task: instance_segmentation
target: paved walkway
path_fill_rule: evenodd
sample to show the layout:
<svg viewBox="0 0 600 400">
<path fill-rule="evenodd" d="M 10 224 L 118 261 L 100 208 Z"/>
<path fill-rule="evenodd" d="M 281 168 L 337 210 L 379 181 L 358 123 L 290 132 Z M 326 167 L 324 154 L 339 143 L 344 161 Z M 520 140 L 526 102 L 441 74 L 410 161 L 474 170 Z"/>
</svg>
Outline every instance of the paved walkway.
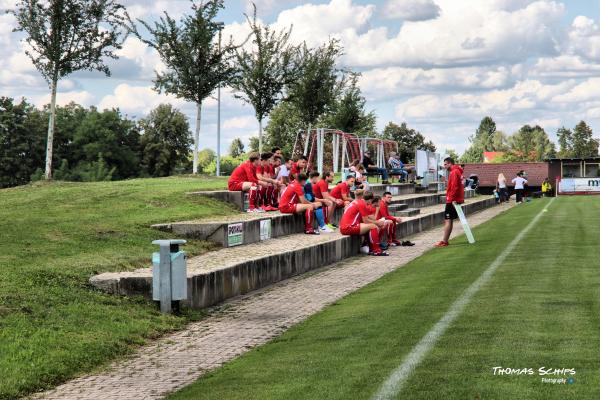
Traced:
<svg viewBox="0 0 600 400">
<path fill-rule="evenodd" d="M 190 324 L 185 330 L 166 336 L 147 346 L 142 347 L 133 357 L 108 367 L 106 372 L 79 378 L 66 383 L 51 391 L 35 395 L 35 399 L 62 399 L 93 400 L 158 399 L 195 381 L 207 371 L 216 368 L 255 347 L 263 344 L 276 337 L 293 325 L 301 321 L 348 294 L 376 280 L 387 273 L 400 267 L 427 251 L 441 237 L 441 226 L 410 238 L 418 244 L 413 247 L 391 248 L 391 257 L 377 258 L 364 256 L 352 258 L 313 273 L 296 277 L 251 294 L 233 299 L 212 310 L 207 318 L 199 322 Z M 486 221 L 505 210 L 509 206 L 498 206 L 470 216 L 470 225 L 475 226 Z M 455 234 L 463 233 L 458 222 L 455 226 Z"/>
</svg>

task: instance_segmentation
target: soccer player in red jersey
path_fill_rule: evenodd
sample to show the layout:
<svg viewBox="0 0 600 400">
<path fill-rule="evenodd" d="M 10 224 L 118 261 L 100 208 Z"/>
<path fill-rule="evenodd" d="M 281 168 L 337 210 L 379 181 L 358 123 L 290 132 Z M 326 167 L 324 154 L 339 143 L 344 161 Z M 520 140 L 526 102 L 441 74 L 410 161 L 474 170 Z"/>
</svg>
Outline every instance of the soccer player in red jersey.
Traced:
<svg viewBox="0 0 600 400">
<path fill-rule="evenodd" d="M 313 187 L 318 199 L 322 199 L 323 206 L 323 210 L 325 221 L 329 228 L 333 229 L 337 229 L 337 226 L 330 221 L 333 216 L 334 210 L 336 209 L 337 205 L 336 199 L 329 194 L 329 185 L 333 182 L 334 176 L 333 172 L 329 171 L 323 173 L 321 178 Z"/>
<path fill-rule="evenodd" d="M 312 202 L 312 203 L 305 198 L 303 188 L 308 178 L 305 174 L 299 174 L 296 180 L 287 186 L 282 193 L 279 206 L 280 212 L 286 214 L 304 213 L 305 217 L 305 234 L 319 234 L 313 228 L 313 221 L 315 210 L 319 209 L 322 205 L 319 201 Z"/>
<path fill-rule="evenodd" d="M 355 181 L 355 177 L 353 175 L 349 175 L 346 179 L 346 181 L 342 182 L 337 185 L 331 190 L 330 194 L 335 200 L 337 207 L 340 208 L 345 207 L 353 201 L 350 195 L 350 190 L 354 185 Z"/>
<path fill-rule="evenodd" d="M 302 173 L 306 173 L 306 169 L 308 164 L 308 160 L 306 156 L 301 156 L 298 160 L 297 162 L 293 163 L 290 172 L 289 177 L 290 181 L 292 181 L 297 178 L 298 174 Z"/>
<path fill-rule="evenodd" d="M 263 208 L 266 211 L 278 211 L 273 202 L 274 193 L 280 184 L 277 180 L 272 178 L 273 170 L 271 163 L 272 153 L 263 153 L 261 156 L 261 160 L 259 165 L 256 170 L 259 181 L 266 183 L 261 186 L 259 193 Z"/>
<path fill-rule="evenodd" d="M 259 181 L 256 175 L 256 169 L 260 162 L 260 155 L 254 152 L 249 154 L 249 159 L 234 169 L 228 181 L 228 190 L 235 191 L 249 192 L 249 207 L 248 212 L 261 212 L 265 211 L 258 207 L 258 199 Z"/>
<path fill-rule="evenodd" d="M 396 239 L 396 230 L 397 226 L 401 221 L 401 217 L 395 217 L 389 214 L 388 206 L 392 200 L 392 194 L 389 192 L 385 192 L 382 199 L 380 200 L 378 212 L 376 218 L 380 220 L 383 218 L 386 222 L 385 230 L 387 234 L 387 240 L 388 246 L 399 246 L 403 244 Z"/>
<path fill-rule="evenodd" d="M 316 171 L 312 171 L 309 176 L 309 182 L 305 186 L 305 197 L 311 201 L 319 201 L 322 205 L 321 211 L 316 213 L 317 220 L 319 221 L 321 231 L 329 233 L 329 231 L 333 232 L 337 228 L 329 223 L 329 210 L 331 206 L 335 207 L 335 203 L 332 201 L 324 198 L 319 185 L 320 179 L 320 174 Z M 313 199 L 309 198 L 309 193 L 310 193 Z M 321 221 L 318 220 L 322 217 Z"/>
<path fill-rule="evenodd" d="M 446 195 L 446 204 L 444 216 L 445 220 L 444 227 L 444 235 L 442 241 L 435 244 L 435 247 L 445 247 L 449 245 L 449 240 L 453 227 L 453 220 L 458 218 L 458 214 L 453 204 L 462 204 L 464 201 L 464 186 L 462 183 L 462 178 L 463 170 L 459 165 L 455 165 L 454 161 L 451 157 L 447 157 L 444 161 L 444 168 L 450 172 L 450 175 L 448 179 Z"/>
<path fill-rule="evenodd" d="M 374 214 L 375 210 L 372 203 L 373 203 L 374 196 L 372 192 L 367 192 L 362 199 L 355 200 L 345 210 L 340 223 L 340 232 L 344 235 L 360 235 L 369 234 L 370 254 L 376 256 L 386 256 L 390 254 L 382 251 L 379 244 L 379 230 L 385 225 L 384 222 L 376 220 Z"/>
</svg>

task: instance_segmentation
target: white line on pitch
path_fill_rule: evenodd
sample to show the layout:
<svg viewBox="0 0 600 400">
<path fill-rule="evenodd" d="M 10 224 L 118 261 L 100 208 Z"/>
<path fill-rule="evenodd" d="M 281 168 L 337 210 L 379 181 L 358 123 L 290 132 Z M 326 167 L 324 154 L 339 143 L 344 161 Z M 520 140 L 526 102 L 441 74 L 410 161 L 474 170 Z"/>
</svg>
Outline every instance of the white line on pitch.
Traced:
<svg viewBox="0 0 600 400">
<path fill-rule="evenodd" d="M 431 350 L 453 321 L 459 316 L 471 299 L 480 289 L 484 285 L 488 282 L 496 270 L 504 261 L 522 239 L 537 222 L 543 214 L 545 210 L 541 210 L 534 218 L 513 240 L 492 263 L 473 284 L 466 289 L 445 314 L 420 341 L 404 359 L 401 365 L 395 369 L 383 384 L 373 398 L 374 400 L 392 399 L 401 391 L 403 386 L 412 372 Z M 555 198 L 552 198 L 546 209 L 551 205 Z"/>
</svg>

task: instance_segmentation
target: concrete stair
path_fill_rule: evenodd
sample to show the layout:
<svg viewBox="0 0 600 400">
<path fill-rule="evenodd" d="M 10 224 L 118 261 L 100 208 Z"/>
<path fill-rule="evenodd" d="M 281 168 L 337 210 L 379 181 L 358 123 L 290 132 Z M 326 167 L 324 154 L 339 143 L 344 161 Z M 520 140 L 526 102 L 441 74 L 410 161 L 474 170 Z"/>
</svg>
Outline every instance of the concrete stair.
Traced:
<svg viewBox="0 0 600 400">
<path fill-rule="evenodd" d="M 227 219 L 201 222 L 195 221 L 160 225 L 156 227 L 173 233 L 177 236 L 196 237 L 223 243 L 228 241 L 223 230 L 234 222 L 243 226 L 244 238 L 238 247 L 228 247 L 188 259 L 188 299 L 186 303 L 195 308 L 204 308 L 218 303 L 228 298 L 243 294 L 308 271 L 323 267 L 346 258 L 358 255 L 360 238 L 343 236 L 338 233 L 318 235 L 307 235 L 296 232 L 299 223 L 303 231 L 302 217 L 273 213 L 264 215 L 246 214 Z M 151 297 L 152 281 L 151 268 L 144 268 L 135 271 L 99 274 L 90 279 L 91 284 L 106 292 L 121 295 L 139 295 Z M 409 198 L 415 203 L 422 202 L 428 204 L 420 210 L 421 214 L 406 217 L 398 227 L 397 236 L 403 238 L 443 223 L 444 211 L 439 194 L 424 200 L 415 195 L 395 199 L 403 202 L 395 203 L 403 208 Z M 494 198 L 468 199 L 463 208 L 466 215 L 495 205 Z M 260 241 L 260 221 L 271 220 L 271 240 Z M 430 205 L 432 198 L 438 202 Z"/>
<path fill-rule="evenodd" d="M 407 209 L 395 211 L 393 213 L 394 216 L 403 217 L 411 217 L 420 214 L 420 209 L 416 208 L 407 208 Z"/>
</svg>

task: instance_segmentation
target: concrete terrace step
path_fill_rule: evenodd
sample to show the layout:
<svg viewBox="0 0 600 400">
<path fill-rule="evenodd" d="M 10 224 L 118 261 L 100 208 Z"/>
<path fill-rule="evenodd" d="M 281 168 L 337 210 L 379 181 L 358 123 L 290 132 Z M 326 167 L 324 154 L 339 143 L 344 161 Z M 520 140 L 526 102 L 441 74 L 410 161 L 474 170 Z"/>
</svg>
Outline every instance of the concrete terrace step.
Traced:
<svg viewBox="0 0 600 400">
<path fill-rule="evenodd" d="M 188 195 L 209 197 L 224 202 L 229 203 L 241 210 L 245 210 L 245 197 L 243 192 L 233 192 L 226 190 L 219 190 L 217 191 L 201 191 L 188 193 Z M 390 184 L 386 185 L 380 184 L 371 184 L 371 189 L 375 194 L 380 196 L 387 191 L 391 192 L 393 196 L 415 193 L 415 184 L 400 183 L 402 184 Z"/>
<path fill-rule="evenodd" d="M 408 207 L 409 206 L 405 203 L 393 203 L 388 206 L 388 211 L 391 212 L 395 212 L 407 209 Z"/>
<path fill-rule="evenodd" d="M 304 232 L 304 220 L 302 215 L 281 214 L 277 211 L 266 213 L 238 214 L 234 216 L 226 216 L 209 219 L 195 220 L 152 225 L 152 227 L 159 230 L 172 233 L 178 236 L 210 241 L 224 247 L 255 243 L 261 241 Z M 394 197 L 389 210 L 398 210 L 410 207 L 424 207 L 439 204 L 440 196 L 428 194 L 410 194 Z M 336 209 L 331 222 L 338 223 L 343 213 L 342 209 Z"/>
<path fill-rule="evenodd" d="M 393 215 L 400 217 L 409 217 L 414 216 L 420 214 L 420 209 L 416 208 L 409 208 L 407 209 L 395 211 L 394 210 Z"/>
<path fill-rule="evenodd" d="M 188 264 L 188 298 L 186 303 L 195 308 L 204 308 L 218 303 L 226 299 L 258 289 L 302 273 L 329 265 L 333 263 L 358 254 L 360 238 L 343 236 L 337 233 L 322 235 L 295 234 L 245 246 L 243 250 L 234 247 L 226 248 L 189 259 Z M 90 279 L 90 283 L 101 290 L 118 295 L 138 295 L 151 296 L 152 278 L 151 267 L 129 272 L 107 273 L 94 276 Z M 397 235 L 401 238 L 425 230 L 442 223 L 444 218 L 444 206 L 439 205 L 426 208 L 423 215 L 405 218 L 398 228 Z M 464 204 L 465 213 L 469 214 L 496 205 L 493 197 L 483 199 L 471 199 Z"/>
</svg>

